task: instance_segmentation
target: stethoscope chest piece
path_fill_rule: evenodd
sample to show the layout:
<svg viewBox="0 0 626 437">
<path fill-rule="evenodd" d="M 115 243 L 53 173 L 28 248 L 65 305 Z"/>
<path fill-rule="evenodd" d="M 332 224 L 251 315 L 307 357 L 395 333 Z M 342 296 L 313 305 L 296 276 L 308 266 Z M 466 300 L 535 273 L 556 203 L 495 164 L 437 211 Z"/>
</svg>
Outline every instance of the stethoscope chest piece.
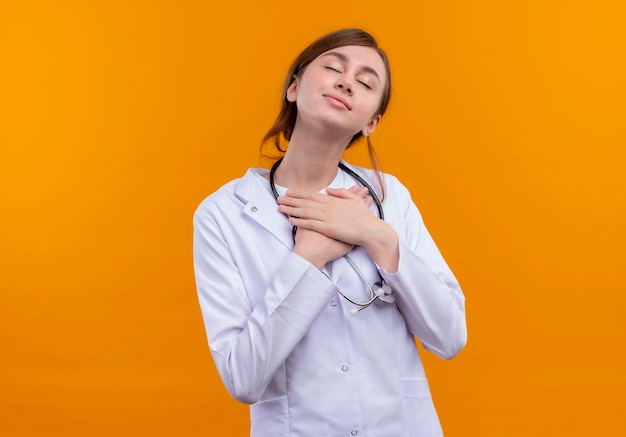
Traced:
<svg viewBox="0 0 626 437">
<path fill-rule="evenodd" d="M 392 293 L 392 289 L 387 283 L 383 281 L 379 281 L 374 284 L 374 292 L 378 299 L 386 303 L 392 303 L 396 301 Z"/>
</svg>

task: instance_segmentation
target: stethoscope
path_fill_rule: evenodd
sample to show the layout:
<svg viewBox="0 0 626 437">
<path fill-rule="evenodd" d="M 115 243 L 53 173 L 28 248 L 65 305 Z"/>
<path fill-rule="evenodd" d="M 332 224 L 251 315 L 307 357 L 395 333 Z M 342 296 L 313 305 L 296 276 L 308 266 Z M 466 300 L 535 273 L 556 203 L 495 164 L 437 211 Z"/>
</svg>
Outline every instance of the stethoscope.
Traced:
<svg viewBox="0 0 626 437">
<path fill-rule="evenodd" d="M 347 254 L 343 256 L 351 267 L 358 275 L 365 284 L 370 294 L 370 299 L 365 302 L 359 302 L 354 300 L 349 297 L 337 286 L 337 290 L 340 295 L 349 302 L 357 307 L 350 310 L 352 315 L 370 306 L 374 301 L 379 300 L 386 303 L 394 303 L 395 299 L 392 294 L 392 289 L 384 280 L 378 271 L 379 281 L 371 285 L 360 269 L 356 265 Z M 378 215 L 380 219 L 384 220 L 384 215 L 381 202 L 377 194 L 373 189 L 361 176 L 341 162 L 337 166 L 343 171 L 351 176 L 367 189 L 377 209 Z M 269 176 L 269 181 L 272 193 L 276 201 L 279 195 L 274 182 L 275 171 L 282 161 L 281 157 L 271 168 Z M 297 227 L 293 225 L 292 232 L 292 237 L 295 241 Z M 331 279 L 329 275 L 323 271 L 324 275 Z"/>
</svg>

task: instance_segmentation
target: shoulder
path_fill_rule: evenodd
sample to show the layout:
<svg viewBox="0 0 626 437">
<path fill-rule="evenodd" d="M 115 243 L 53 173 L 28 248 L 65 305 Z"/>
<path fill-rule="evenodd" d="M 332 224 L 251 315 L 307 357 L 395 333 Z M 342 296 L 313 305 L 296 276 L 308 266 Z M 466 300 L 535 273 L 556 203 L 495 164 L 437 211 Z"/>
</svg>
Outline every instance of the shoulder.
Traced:
<svg viewBox="0 0 626 437">
<path fill-rule="evenodd" d="M 233 212 L 240 211 L 246 203 L 251 191 L 256 183 L 257 185 L 261 180 L 259 176 L 268 170 L 257 168 L 250 168 L 242 177 L 234 179 L 226 183 L 202 200 L 195 210 L 194 215 L 195 219 L 202 217 L 205 218 L 213 216 L 221 216 L 225 214 L 232 214 Z"/>
</svg>

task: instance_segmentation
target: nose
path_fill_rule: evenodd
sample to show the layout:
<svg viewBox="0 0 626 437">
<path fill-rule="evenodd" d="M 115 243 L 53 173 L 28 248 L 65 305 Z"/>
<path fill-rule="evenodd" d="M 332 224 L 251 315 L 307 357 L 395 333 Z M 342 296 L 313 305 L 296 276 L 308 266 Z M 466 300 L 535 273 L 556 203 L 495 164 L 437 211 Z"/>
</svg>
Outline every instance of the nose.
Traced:
<svg viewBox="0 0 626 437">
<path fill-rule="evenodd" d="M 345 82 L 346 81 L 339 81 L 336 85 L 336 87 L 343 91 L 347 92 L 348 94 L 352 94 L 352 88 L 350 84 Z"/>
</svg>

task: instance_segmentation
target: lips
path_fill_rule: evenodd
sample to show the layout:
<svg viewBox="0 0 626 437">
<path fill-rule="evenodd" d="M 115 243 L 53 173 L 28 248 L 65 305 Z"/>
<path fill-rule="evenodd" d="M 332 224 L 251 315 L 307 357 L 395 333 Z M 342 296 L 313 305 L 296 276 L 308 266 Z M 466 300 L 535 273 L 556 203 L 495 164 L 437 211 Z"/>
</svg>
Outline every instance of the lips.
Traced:
<svg viewBox="0 0 626 437">
<path fill-rule="evenodd" d="M 324 97 L 331 99 L 333 99 L 339 102 L 344 105 L 346 109 L 351 110 L 351 107 L 345 99 L 340 96 L 332 94 L 325 94 Z"/>
</svg>

